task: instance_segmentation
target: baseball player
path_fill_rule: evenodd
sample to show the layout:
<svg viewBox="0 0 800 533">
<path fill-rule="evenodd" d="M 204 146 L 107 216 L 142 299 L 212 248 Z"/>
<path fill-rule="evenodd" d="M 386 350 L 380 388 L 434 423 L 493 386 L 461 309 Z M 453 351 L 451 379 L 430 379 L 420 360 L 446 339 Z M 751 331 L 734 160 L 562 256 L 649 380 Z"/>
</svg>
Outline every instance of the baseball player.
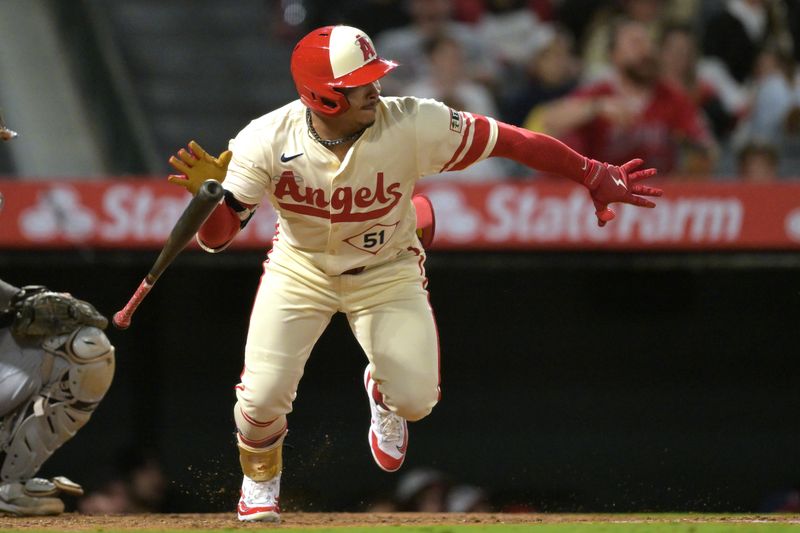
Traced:
<svg viewBox="0 0 800 533">
<path fill-rule="evenodd" d="M 492 118 L 449 108 L 438 101 L 406 97 L 381 98 L 379 79 L 398 66 L 378 56 L 369 36 L 349 26 L 329 26 L 313 30 L 294 47 L 290 68 L 300 98 L 250 123 L 229 144 L 233 155 L 224 177 L 225 197 L 197 234 L 202 247 L 214 253 L 225 249 L 262 201 L 269 201 L 278 214 L 277 229 L 251 313 L 242 373 L 234 409 L 243 479 L 237 517 L 241 520 L 278 521 L 283 442 L 287 432 L 287 420 L 308 355 L 334 313 L 343 311 L 369 362 L 363 375 L 371 412 L 368 443 L 378 467 L 391 472 L 401 467 L 408 447 L 408 423 L 428 415 L 440 397 L 439 350 L 436 326 L 428 298 L 424 248 L 415 232 L 416 218 L 412 197 L 415 182 L 425 175 L 464 168 L 488 157 L 506 157 L 539 170 L 565 176 L 588 187 L 601 227 L 615 217 L 608 203 L 623 202 L 646 208 L 656 205 L 642 196 L 661 196 L 661 191 L 638 183 L 657 172 L 653 169 L 636 170 L 643 162 L 637 159 L 618 167 L 585 158 L 555 139 L 507 125 Z M 224 162 L 209 156 L 197 158 L 184 149 L 169 160 L 179 173 L 168 179 L 195 192 L 201 183 L 196 171 L 206 167 L 224 168 Z"/>
<path fill-rule="evenodd" d="M 79 495 L 83 493 L 80 486 L 64 477 L 57 477 L 51 480 L 34 477 L 44 462 L 85 424 L 110 386 L 114 370 L 114 349 L 103 332 L 108 322 L 92 305 L 65 293 L 52 292 L 41 286 L 27 286 L 19 289 L 0 280 L 0 513 L 28 516 L 60 514 L 64 509 L 64 503 L 56 496 L 60 493 Z"/>
<path fill-rule="evenodd" d="M 58 494 L 82 495 L 81 486 L 60 475 L 51 480 L 34 477 L 44 462 L 85 424 L 110 386 L 114 370 L 114 349 L 102 330 L 107 326 L 107 320 L 90 304 L 65 293 L 52 292 L 41 286 L 26 286 L 21 289 L 0 280 L 0 513 L 24 516 L 55 515 L 64 511 L 64 505 Z M 4 127 L 0 116 L 0 139 L 12 140 L 17 134 Z"/>
</svg>

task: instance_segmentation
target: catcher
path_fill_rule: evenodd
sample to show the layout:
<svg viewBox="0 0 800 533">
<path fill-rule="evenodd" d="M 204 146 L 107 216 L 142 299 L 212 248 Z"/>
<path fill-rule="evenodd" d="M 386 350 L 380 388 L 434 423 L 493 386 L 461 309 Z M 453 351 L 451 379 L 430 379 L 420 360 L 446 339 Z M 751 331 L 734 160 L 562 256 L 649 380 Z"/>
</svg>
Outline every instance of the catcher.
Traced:
<svg viewBox="0 0 800 533">
<path fill-rule="evenodd" d="M 115 368 L 114 349 L 103 331 L 108 321 L 90 304 L 65 293 L 52 292 L 41 286 L 26 286 L 21 289 L 0 280 L 0 513 L 23 516 L 56 515 L 64 511 L 64 505 L 58 494 L 82 495 L 83 491 L 79 485 L 64 477 L 56 477 L 51 480 L 34 477 L 45 461 L 86 423 L 110 386 Z M 0 140 L 7 141 L 15 138 L 17 133 L 7 128 L 0 115 Z M 4 199 L 0 193 L 0 211 Z"/>
<path fill-rule="evenodd" d="M 45 461 L 86 423 L 110 386 L 114 371 L 114 349 L 103 331 L 108 321 L 90 304 L 65 293 L 52 292 L 41 286 L 27 286 L 20 289 L 0 280 L 0 514 L 10 514 L 22 516 L 55 515 L 64 511 L 64 505 L 58 494 L 82 495 L 82 487 L 64 477 L 56 477 L 51 480 L 34 477 Z"/>
</svg>

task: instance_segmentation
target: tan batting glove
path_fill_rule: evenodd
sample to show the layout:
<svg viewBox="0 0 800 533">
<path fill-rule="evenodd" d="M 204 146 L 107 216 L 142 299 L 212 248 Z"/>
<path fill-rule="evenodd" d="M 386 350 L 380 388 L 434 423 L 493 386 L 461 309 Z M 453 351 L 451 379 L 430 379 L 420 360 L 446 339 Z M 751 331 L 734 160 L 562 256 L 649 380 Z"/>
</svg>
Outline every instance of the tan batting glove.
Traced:
<svg viewBox="0 0 800 533">
<path fill-rule="evenodd" d="M 171 156 L 168 163 L 181 174 L 173 174 L 168 177 L 168 182 L 184 187 L 195 197 L 203 182 L 212 179 L 221 183 L 224 181 L 232 155 L 231 150 L 226 150 L 216 158 L 207 153 L 199 144 L 192 140 L 188 145 L 188 149 L 179 149 L 177 156 Z"/>
</svg>

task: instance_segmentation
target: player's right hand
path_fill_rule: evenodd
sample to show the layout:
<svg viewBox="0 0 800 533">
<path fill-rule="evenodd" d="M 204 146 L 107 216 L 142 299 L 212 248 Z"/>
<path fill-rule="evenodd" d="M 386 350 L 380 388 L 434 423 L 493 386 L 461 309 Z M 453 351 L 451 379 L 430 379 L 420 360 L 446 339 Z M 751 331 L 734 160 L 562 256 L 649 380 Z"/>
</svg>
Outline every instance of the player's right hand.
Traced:
<svg viewBox="0 0 800 533">
<path fill-rule="evenodd" d="M 180 149 L 177 154 L 170 157 L 169 164 L 181 174 L 173 174 L 168 177 L 168 182 L 184 187 L 194 196 L 205 181 L 211 179 L 222 183 L 226 175 L 228 165 L 232 157 L 232 152 L 228 149 L 215 158 L 207 153 L 198 143 L 192 140 L 188 145 L 188 150 Z"/>
</svg>

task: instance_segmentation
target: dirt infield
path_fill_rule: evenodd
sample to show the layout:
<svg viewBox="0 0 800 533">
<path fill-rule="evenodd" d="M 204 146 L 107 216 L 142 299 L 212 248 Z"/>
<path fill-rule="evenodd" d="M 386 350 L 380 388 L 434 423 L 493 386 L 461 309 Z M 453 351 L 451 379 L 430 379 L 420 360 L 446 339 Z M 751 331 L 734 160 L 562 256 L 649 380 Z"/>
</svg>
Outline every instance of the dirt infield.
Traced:
<svg viewBox="0 0 800 533">
<path fill-rule="evenodd" d="M 494 513 L 472 514 L 446 513 L 435 514 L 427 513 L 283 513 L 281 528 L 410 525 L 522 524 L 599 522 L 618 523 L 657 523 L 672 522 L 747 523 L 768 522 L 800 524 L 800 515 L 709 515 L 697 514 L 683 515 L 561 514 L 506 514 Z M 11 517 L 2 519 L 4 528 L 60 531 L 69 530 L 101 530 L 148 529 L 160 530 L 227 529 L 261 529 L 271 526 L 263 523 L 243 523 L 238 521 L 234 513 L 216 514 L 158 514 L 103 516 L 93 516 L 68 513 L 57 517 L 37 518 L 21 518 Z"/>
</svg>

